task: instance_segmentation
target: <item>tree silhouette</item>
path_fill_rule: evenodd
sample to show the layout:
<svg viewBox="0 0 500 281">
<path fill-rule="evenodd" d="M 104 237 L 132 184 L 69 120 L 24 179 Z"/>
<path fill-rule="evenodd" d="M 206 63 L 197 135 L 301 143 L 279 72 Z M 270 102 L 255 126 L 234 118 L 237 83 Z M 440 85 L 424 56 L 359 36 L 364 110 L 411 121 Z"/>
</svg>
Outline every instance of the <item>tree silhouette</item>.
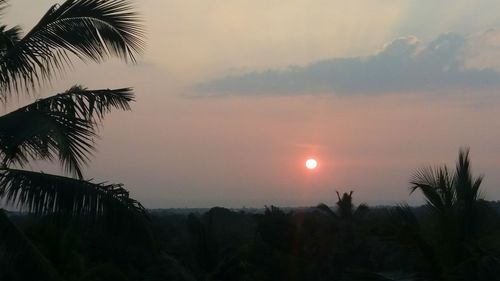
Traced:
<svg viewBox="0 0 500 281">
<path fill-rule="evenodd" d="M 96 183 L 84 179 L 82 166 L 87 164 L 94 148 L 97 128 L 105 115 L 113 109 L 129 110 L 133 95 L 131 88 L 90 90 L 80 86 L 75 86 L 65 92 L 51 97 L 41 99 L 0 117 L 0 153 L 2 160 L 0 171 L 0 197 L 25 210 L 39 214 L 58 213 L 73 215 L 100 215 L 107 212 L 123 209 L 142 212 L 144 208 L 136 201 L 128 197 L 128 193 L 121 185 Z M 0 94 L 5 104 L 12 94 L 21 95 L 20 90 L 29 90 L 52 77 L 56 71 L 64 71 L 74 57 L 84 61 L 91 60 L 100 62 L 112 54 L 127 61 L 134 61 L 143 44 L 142 38 L 142 27 L 137 23 L 138 19 L 129 2 L 122 0 L 69 0 L 60 5 L 54 5 L 31 30 L 21 37 L 21 28 L 3 29 L 0 53 Z M 15 169 L 24 167 L 34 160 L 55 160 L 56 158 L 71 177 L 57 176 L 44 173 Z"/>
<path fill-rule="evenodd" d="M 131 88 L 90 90 L 81 86 L 75 86 L 65 92 L 47 98 L 43 98 L 0 117 L 0 198 L 7 203 L 34 214 L 55 214 L 68 218 L 84 216 L 95 218 L 101 216 L 143 216 L 146 212 L 139 202 L 129 197 L 129 193 L 119 184 L 100 183 L 85 179 L 82 167 L 87 164 L 95 148 L 97 129 L 105 115 L 113 109 L 129 110 L 134 96 Z M 51 6 L 34 27 L 23 35 L 20 26 L 11 27 L 0 26 L 0 96 L 2 103 L 7 104 L 13 95 L 18 96 L 32 91 L 69 67 L 75 58 L 84 61 L 101 62 L 112 55 L 125 61 L 135 62 L 136 57 L 143 49 L 143 28 L 135 11 L 128 0 L 68 0 L 63 3 Z M 68 177 L 21 169 L 36 160 L 59 161 Z M 4 215 L 0 229 L 13 229 Z M 0 8 L 3 12 L 7 6 L 6 1 L 0 1 Z"/>
<path fill-rule="evenodd" d="M 497 275 L 500 263 L 495 256 L 498 250 L 494 243 L 487 243 L 488 231 L 498 231 L 498 228 L 484 227 L 488 225 L 496 225 L 496 223 L 488 220 L 489 214 L 493 213 L 480 198 L 480 188 L 482 177 L 476 177 L 472 175 L 468 149 L 461 149 L 454 173 L 450 173 L 446 166 L 435 168 L 427 167 L 419 170 L 412 176 L 410 188 L 411 192 L 420 191 L 427 203 L 427 208 L 430 213 L 424 225 L 408 206 L 401 206 L 394 209 L 393 214 L 392 230 L 393 238 L 419 261 L 413 268 L 413 275 L 426 280 L 497 280 L 492 277 Z M 483 277 L 484 279 L 478 277 L 485 272 L 494 272 Z M 428 235 L 431 230 L 432 235 Z"/>
<path fill-rule="evenodd" d="M 368 206 L 365 204 L 361 204 L 356 208 L 352 201 L 352 197 L 353 191 L 348 192 L 350 193 L 344 192 L 341 197 L 340 192 L 336 191 L 337 196 L 338 200 L 336 204 L 336 211 L 332 210 L 327 204 L 321 203 L 316 208 L 328 214 L 334 218 L 339 219 L 350 219 L 354 217 L 360 217 L 364 215 L 368 210 Z"/>
</svg>

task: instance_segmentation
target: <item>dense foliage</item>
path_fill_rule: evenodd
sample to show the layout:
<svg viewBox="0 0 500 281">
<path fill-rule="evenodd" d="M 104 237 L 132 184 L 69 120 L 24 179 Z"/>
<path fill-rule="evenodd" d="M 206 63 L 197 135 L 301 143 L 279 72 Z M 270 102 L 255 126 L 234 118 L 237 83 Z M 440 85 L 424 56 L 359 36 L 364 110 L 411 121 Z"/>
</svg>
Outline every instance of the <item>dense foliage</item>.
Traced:
<svg viewBox="0 0 500 281">
<path fill-rule="evenodd" d="M 324 204 L 309 208 L 283 209 L 273 206 L 260 210 L 232 210 L 216 207 L 204 212 L 183 213 L 179 211 L 150 210 L 151 221 L 130 221 L 124 226 L 109 229 L 106 221 L 94 223 L 90 230 L 84 221 L 74 221 L 63 226 L 48 218 L 11 215 L 16 224 L 33 244 L 29 251 L 37 250 L 48 260 L 34 261 L 33 266 L 40 267 L 50 263 L 64 280 L 262 280 L 500 280 L 500 216 L 500 204 L 483 200 L 479 196 L 481 178 L 474 178 L 471 173 L 468 150 L 460 153 L 455 171 L 451 173 L 447 167 L 418 170 L 412 178 L 410 191 L 421 191 L 428 203 L 420 207 L 399 206 L 389 207 L 369 207 L 365 204 L 353 205 L 353 192 L 337 194 L 337 204 L 331 207 Z M 9 260 L 0 258 L 0 264 L 7 265 Z M 20 256 L 31 257 L 24 249 Z M 12 262 L 9 267 L 15 271 Z M 16 249 L 13 243 L 9 247 Z"/>
</svg>

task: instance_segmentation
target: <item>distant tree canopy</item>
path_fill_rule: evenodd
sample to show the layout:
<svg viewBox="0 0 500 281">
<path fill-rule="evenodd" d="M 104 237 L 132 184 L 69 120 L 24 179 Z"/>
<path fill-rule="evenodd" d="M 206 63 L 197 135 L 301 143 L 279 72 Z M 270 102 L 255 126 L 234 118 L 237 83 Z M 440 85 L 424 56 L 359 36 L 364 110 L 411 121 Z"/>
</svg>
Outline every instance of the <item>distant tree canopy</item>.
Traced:
<svg viewBox="0 0 500 281">
<path fill-rule="evenodd" d="M 381 207 L 355 204 L 354 192 L 339 192 L 332 197 L 338 201 L 332 208 L 320 203 L 317 207 L 295 209 L 270 206 L 260 211 L 250 212 L 215 207 L 203 213 L 179 214 L 166 211 L 150 211 L 150 233 L 130 223 L 129 228 L 111 229 L 99 225 L 90 229 L 77 222 L 61 226 L 48 217 L 17 215 L 11 215 L 7 223 L 10 227 L 2 229 L 0 247 L 18 255 L 13 259 L 5 257 L 6 250 L 0 256 L 0 263 L 10 261 L 9 268 L 25 265 L 15 261 L 29 261 L 34 271 L 48 269 L 38 276 L 54 276 L 69 280 L 138 280 L 149 281 L 172 280 L 225 280 L 368 281 L 425 281 L 500 280 L 499 268 L 500 252 L 500 203 L 481 200 L 480 178 L 472 175 L 468 150 L 461 150 L 455 170 L 443 167 L 418 169 L 410 180 L 410 193 L 421 192 L 428 203 L 419 207 L 401 206 Z M 11 270 L 9 276 L 24 276 Z"/>
</svg>

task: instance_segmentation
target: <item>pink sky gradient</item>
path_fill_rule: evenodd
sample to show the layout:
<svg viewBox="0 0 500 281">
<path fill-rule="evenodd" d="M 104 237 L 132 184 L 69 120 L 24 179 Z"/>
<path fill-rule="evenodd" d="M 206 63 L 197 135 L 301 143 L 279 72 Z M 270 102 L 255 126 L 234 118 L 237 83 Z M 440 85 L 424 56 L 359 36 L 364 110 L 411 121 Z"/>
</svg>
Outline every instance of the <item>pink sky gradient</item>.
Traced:
<svg viewBox="0 0 500 281">
<path fill-rule="evenodd" d="M 466 23 L 474 10 L 467 2 L 444 1 L 435 8 L 444 10 L 455 2 L 454 10 L 445 12 L 441 20 L 431 12 L 426 20 L 439 23 L 424 30 L 417 28 L 425 20 L 407 16 L 412 11 L 419 13 L 434 8 L 420 1 L 354 1 L 353 5 L 329 0 L 324 6 L 296 0 L 285 5 L 267 1 L 219 1 L 212 6 L 191 1 L 149 1 L 137 1 L 137 7 L 142 10 L 149 30 L 148 50 L 137 66 L 127 66 L 114 61 L 101 65 L 76 65 L 77 70 L 39 92 L 43 97 L 78 83 L 94 89 L 133 86 L 138 97 L 132 112 L 114 112 L 105 120 L 95 157 L 85 175 L 100 181 L 121 182 L 147 207 L 208 207 L 216 205 L 230 207 L 261 207 L 265 205 L 300 206 L 336 202 L 335 191 L 353 191 L 356 203 L 391 204 L 403 201 L 419 203 L 419 196 L 408 197 L 408 181 L 413 171 L 425 165 L 454 164 L 460 147 L 470 146 L 474 171 L 485 175 L 484 194 L 488 199 L 500 200 L 500 123 L 496 121 L 500 112 L 499 89 L 419 91 L 405 91 L 372 95 L 336 95 L 330 92 L 278 96 L 272 95 L 254 96 L 192 97 L 192 87 L 198 83 L 232 74 L 305 64 L 324 59 L 372 55 L 395 38 L 412 35 L 428 42 L 443 33 L 451 31 L 464 35 L 468 39 L 489 28 L 500 26 L 493 15 L 500 16 L 500 9 L 484 6 L 485 16 L 477 22 Z M 12 1 L 12 12 L 4 19 L 10 23 L 32 24 L 34 15 L 41 15 L 52 1 L 38 1 L 28 12 L 21 9 L 32 1 Z M 495 71 L 497 64 L 485 65 L 500 56 L 483 57 L 495 53 L 496 48 L 477 54 L 478 46 L 468 50 L 477 70 L 484 67 Z M 305 169 L 304 162 L 312 155 L 318 159 L 320 167 L 312 172 Z M 340 7 L 345 7 L 346 15 L 339 19 L 329 18 Z M 378 13 L 358 9 L 364 5 L 381 8 Z M 32 169 L 47 168 L 44 163 Z M 283 15 L 279 21 L 273 17 Z"/>
</svg>

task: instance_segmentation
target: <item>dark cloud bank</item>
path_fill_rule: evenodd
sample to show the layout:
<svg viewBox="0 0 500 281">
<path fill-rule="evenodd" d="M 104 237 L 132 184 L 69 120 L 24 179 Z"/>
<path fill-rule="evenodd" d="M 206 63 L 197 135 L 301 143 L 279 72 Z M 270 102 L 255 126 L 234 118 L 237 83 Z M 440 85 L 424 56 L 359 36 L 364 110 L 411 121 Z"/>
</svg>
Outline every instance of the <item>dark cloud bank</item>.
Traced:
<svg viewBox="0 0 500 281">
<path fill-rule="evenodd" d="M 273 69 L 228 76 L 204 82 L 195 86 L 195 90 L 202 96 L 247 95 L 297 95 L 315 93 L 335 93 L 341 95 L 352 95 L 357 94 L 368 95 L 386 93 L 411 92 L 423 92 L 439 90 L 451 90 L 460 89 L 471 90 L 490 89 L 500 86 L 500 75 L 497 71 L 489 69 L 478 70 L 464 68 L 464 51 L 467 43 L 465 38 L 456 34 L 451 33 L 442 35 L 425 46 L 414 37 L 399 38 L 386 45 L 381 51 L 367 57 L 337 58 L 317 62 L 303 66 L 294 66 L 280 70 Z"/>
</svg>

